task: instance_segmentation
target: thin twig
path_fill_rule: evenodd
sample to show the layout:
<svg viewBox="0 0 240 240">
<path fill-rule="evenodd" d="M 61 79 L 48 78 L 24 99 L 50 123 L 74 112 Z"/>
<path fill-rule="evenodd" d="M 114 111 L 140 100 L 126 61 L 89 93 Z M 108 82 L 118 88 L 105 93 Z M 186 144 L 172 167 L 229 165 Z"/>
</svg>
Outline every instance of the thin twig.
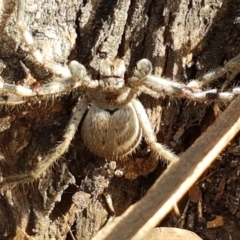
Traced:
<svg viewBox="0 0 240 240">
<path fill-rule="evenodd" d="M 236 135 L 240 129 L 240 97 L 239 95 L 220 116 L 199 138 L 185 153 L 180 156 L 180 161 L 171 165 L 159 178 L 144 197 L 141 201 L 132 206 L 121 216 L 115 219 L 99 232 L 94 239 L 97 240 L 109 239 L 107 240 L 124 239 L 129 239 L 136 240 L 143 239 L 153 227 L 155 227 L 181 198 L 208 167 L 231 140 Z"/>
</svg>

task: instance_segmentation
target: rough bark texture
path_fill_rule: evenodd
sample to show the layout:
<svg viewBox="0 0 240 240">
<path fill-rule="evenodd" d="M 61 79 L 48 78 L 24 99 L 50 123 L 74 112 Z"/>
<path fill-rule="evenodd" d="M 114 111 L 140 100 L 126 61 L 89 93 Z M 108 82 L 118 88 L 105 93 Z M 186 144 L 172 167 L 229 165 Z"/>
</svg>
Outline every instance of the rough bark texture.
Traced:
<svg viewBox="0 0 240 240">
<path fill-rule="evenodd" d="M 180 81 L 186 82 L 222 65 L 240 52 L 240 3 L 234 0 L 172 0 L 168 1 L 148 0 L 122 0 L 118 1 L 96 0 L 85 0 L 40 1 L 26 0 L 25 23 L 35 40 L 35 46 L 40 49 L 46 61 L 54 61 L 62 63 L 75 59 L 84 64 L 91 74 L 96 74 L 99 63 L 99 54 L 106 52 L 109 58 L 124 57 L 130 76 L 137 61 L 142 58 L 147 58 L 153 62 L 154 74 Z M 107 221 L 111 213 L 101 192 L 106 191 L 111 195 L 116 214 L 120 214 L 128 207 L 141 198 L 160 173 L 160 165 L 152 174 L 132 180 L 114 177 L 108 185 L 108 179 L 102 174 L 104 161 L 93 155 L 84 148 L 79 132 L 65 155 L 39 179 L 12 187 L 2 189 L 0 197 L 0 239 L 74 239 L 90 239 Z M 0 151 L 1 155 L 0 170 L 3 178 L 9 175 L 26 172 L 34 166 L 59 142 L 77 99 L 77 94 L 70 93 L 54 100 L 48 99 L 40 103 L 34 103 L 16 107 L 3 107 L 0 116 Z M 140 98 L 146 108 L 159 140 L 178 154 L 184 151 L 216 117 L 221 109 L 218 105 L 193 104 L 188 102 L 171 100 L 167 98 L 157 100 L 145 95 Z M 49 81 L 52 77 L 40 67 L 35 65 L 27 54 L 15 26 L 17 8 L 15 0 L 3 0 L 0 4 L 0 52 L 1 76 L 5 81 L 19 83 L 25 76 L 21 61 L 28 67 L 35 78 L 42 83 Z M 220 86 L 230 80 L 236 76 L 227 76 L 219 82 Z"/>
</svg>

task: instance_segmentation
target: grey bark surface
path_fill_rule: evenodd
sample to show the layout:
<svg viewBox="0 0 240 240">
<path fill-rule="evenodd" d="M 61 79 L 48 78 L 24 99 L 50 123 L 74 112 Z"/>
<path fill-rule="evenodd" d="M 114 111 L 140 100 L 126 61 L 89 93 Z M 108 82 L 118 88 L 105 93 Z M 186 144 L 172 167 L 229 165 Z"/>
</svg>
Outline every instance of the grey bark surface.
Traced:
<svg viewBox="0 0 240 240">
<path fill-rule="evenodd" d="M 99 64 L 99 54 L 107 53 L 110 58 L 118 57 L 123 58 L 131 75 L 137 61 L 147 57 L 154 65 L 154 74 L 179 81 L 186 82 L 222 65 L 240 52 L 240 6 L 238 1 L 230 0 L 172 0 L 168 1 L 146 0 L 83 1 L 79 0 L 47 1 L 26 0 L 25 23 L 35 40 L 35 47 L 41 51 L 46 61 L 54 61 L 62 63 L 75 59 L 84 64 L 91 74 L 96 75 Z M 79 130 L 67 153 L 39 179 L 15 186 L 10 186 L 0 190 L 0 239 L 74 239 L 91 239 L 107 221 L 111 214 L 102 193 L 107 192 L 112 198 L 116 214 L 120 214 L 143 196 L 161 172 L 161 161 L 154 172 L 145 176 L 145 171 L 137 168 L 142 164 L 137 165 L 134 174 L 139 178 L 131 179 L 113 177 L 110 181 L 103 173 L 105 161 L 91 154 L 83 145 Z M 25 172 L 32 168 L 60 141 L 74 106 L 80 93 L 75 92 L 40 102 L 30 103 L 15 107 L 2 107 L 0 114 L 0 171 L 1 177 Z M 143 94 L 140 98 L 148 113 L 159 141 L 166 145 L 178 154 L 186 150 L 191 144 L 214 120 L 221 109 L 216 105 L 197 104 L 166 98 L 157 100 Z M 42 84 L 52 80 L 51 75 L 40 66 L 35 64 L 28 55 L 16 27 L 17 6 L 14 0 L 3 0 L 0 4 L 0 64 L 1 76 L 6 82 L 19 84 L 26 77 L 21 62 L 29 68 L 33 76 Z M 216 86 L 227 84 L 234 76 L 229 75 Z M 138 152 L 129 158 L 131 162 L 138 162 Z M 147 153 L 140 158 L 147 161 Z M 147 174 L 152 169 L 147 165 Z"/>
</svg>

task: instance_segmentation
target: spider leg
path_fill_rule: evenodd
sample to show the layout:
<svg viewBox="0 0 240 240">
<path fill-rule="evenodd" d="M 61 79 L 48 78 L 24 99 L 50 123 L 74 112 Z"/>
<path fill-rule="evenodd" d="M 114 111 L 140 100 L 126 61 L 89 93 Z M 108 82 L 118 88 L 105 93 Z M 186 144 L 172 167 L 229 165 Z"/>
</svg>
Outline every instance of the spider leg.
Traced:
<svg viewBox="0 0 240 240">
<path fill-rule="evenodd" d="M 79 123 L 80 123 L 82 118 L 88 107 L 89 102 L 84 98 L 79 100 L 74 110 L 71 118 L 66 128 L 65 132 L 63 136 L 63 140 L 58 146 L 53 149 L 49 155 L 44 156 L 42 160 L 34 169 L 27 173 L 16 175 L 9 176 L 3 179 L 4 180 L 0 182 L 0 189 L 8 184 L 16 184 L 18 183 L 30 181 L 36 179 L 44 172 L 53 164 L 67 151 L 72 140 L 73 139 L 78 127 Z"/>
<path fill-rule="evenodd" d="M 157 139 L 155 134 L 151 126 L 151 124 L 149 120 L 145 110 L 143 106 L 139 100 L 133 98 L 132 103 L 136 111 L 140 124 L 141 128 L 142 128 L 146 143 L 148 144 L 152 151 L 162 158 L 168 162 L 172 163 L 178 161 L 179 158 L 173 153 L 171 151 L 161 144 L 157 142 Z"/>
<path fill-rule="evenodd" d="M 208 78 L 206 74 L 205 77 L 206 81 L 193 80 L 187 85 L 159 77 L 157 77 L 150 75 L 152 69 L 152 65 L 150 61 L 146 59 L 142 59 L 137 63 L 137 67 L 132 78 L 129 79 L 129 84 L 132 88 L 137 90 L 151 95 L 154 97 L 164 95 L 173 96 L 179 98 L 185 98 L 196 101 L 216 100 L 217 99 L 224 101 L 228 101 L 232 100 L 234 96 L 239 94 L 239 88 L 235 88 L 230 92 L 220 92 L 216 89 L 207 90 L 202 92 L 201 87 L 228 72 L 235 68 L 235 71 L 240 71 L 238 70 L 240 63 L 240 55 L 239 55 L 229 61 L 225 66 L 216 70 L 216 74 L 212 74 L 212 76 Z"/>
<path fill-rule="evenodd" d="M 37 91 L 37 95 L 40 96 L 45 95 L 54 94 L 62 92 L 70 91 L 78 87 L 82 89 L 80 90 L 97 90 L 99 86 L 101 88 L 100 84 L 98 80 L 91 80 L 87 75 L 86 69 L 83 65 L 76 61 L 71 61 L 69 65 L 69 69 L 71 74 L 71 78 L 66 79 L 59 81 L 52 82 L 44 85 Z"/>
<path fill-rule="evenodd" d="M 58 94 L 63 92 L 67 92 L 79 87 L 83 90 L 86 89 L 86 90 L 93 89 L 97 89 L 99 85 L 98 81 L 92 81 L 87 75 L 85 67 L 81 64 L 76 61 L 72 61 L 69 65 L 69 69 L 71 74 L 71 78 L 63 79 L 57 81 L 51 82 L 39 87 L 36 89 L 25 86 L 18 85 L 5 83 L 0 81 L 0 92 L 6 95 L 4 98 L 0 99 L 0 104 L 13 105 L 21 104 L 27 101 L 26 97 L 27 98 L 31 97 L 35 97 L 35 101 L 39 96 Z"/>
<path fill-rule="evenodd" d="M 198 87 L 200 88 L 204 86 L 208 85 L 215 80 L 219 78 L 228 73 L 230 73 L 233 75 L 237 75 L 235 74 L 239 73 L 240 63 L 240 54 L 237 55 L 237 56 L 231 59 L 222 67 L 217 68 L 210 72 L 205 74 L 201 77 L 196 80 L 193 80 L 198 82 Z M 190 85 L 191 87 L 191 81 L 187 86 Z"/>
<path fill-rule="evenodd" d="M 36 96 L 36 93 L 34 91 L 27 87 L 19 85 L 10 84 L 2 82 L 0 82 L 0 92 L 12 93 L 13 94 L 20 96 L 28 97 L 32 96 Z"/>
<path fill-rule="evenodd" d="M 57 81 L 51 82 L 42 86 L 36 91 L 31 90 L 26 88 L 18 90 L 19 89 L 13 90 L 15 94 L 22 96 L 28 96 L 37 95 L 39 96 L 55 94 L 66 92 L 78 87 L 82 87 L 82 89 L 88 89 L 97 88 L 98 85 L 98 81 L 91 81 L 87 75 L 85 67 L 81 64 L 76 61 L 71 61 L 69 66 L 64 65 L 52 62 L 45 62 L 43 57 L 39 50 L 35 48 L 34 44 L 34 40 L 32 36 L 24 24 L 25 0 L 19 0 L 18 5 L 18 10 L 17 25 L 22 39 L 26 46 L 29 51 L 29 53 L 38 64 L 43 65 L 46 69 L 57 77 Z"/>
<path fill-rule="evenodd" d="M 129 79 L 129 83 L 131 87 L 131 88 L 140 90 L 141 91 L 148 94 L 149 93 L 154 96 L 153 92 L 157 93 L 160 95 L 164 95 L 177 96 L 182 93 L 182 89 L 187 86 L 185 84 L 171 81 L 171 80 L 160 77 L 156 77 L 152 75 L 150 75 L 152 71 L 152 63 L 147 59 L 143 59 L 139 61 L 138 60 L 137 66 L 134 72 L 134 76 L 133 77 Z"/>
<path fill-rule="evenodd" d="M 26 1 L 24 0 L 18 0 L 17 22 L 17 24 L 16 25 L 18 29 L 21 36 L 21 40 L 23 40 L 23 41 L 29 52 L 29 53 L 37 63 L 45 67 L 45 69 L 52 73 L 53 74 L 62 78 L 67 78 L 71 77 L 71 75 L 68 67 L 54 62 L 49 62 L 45 63 L 44 59 L 41 53 L 38 49 L 35 48 L 34 44 L 34 40 L 31 34 L 27 29 L 24 23 L 25 19 L 24 17 L 26 8 Z"/>
<path fill-rule="evenodd" d="M 8 95 L 3 96 L 5 95 L 2 96 L 1 94 L 0 99 L 0 107 L 1 105 L 8 106 L 13 106 L 20 105 L 26 103 L 26 100 L 23 98 L 19 96 L 12 94 L 6 94 Z"/>
<path fill-rule="evenodd" d="M 18 0 L 17 22 L 16 25 L 20 34 L 20 38 L 23 43 L 26 47 L 29 53 L 32 57 L 36 63 L 42 65 L 45 69 L 53 74 L 55 78 L 55 82 L 48 83 L 42 86 L 35 86 L 37 85 L 29 86 L 24 86 L 6 83 L 1 78 L 0 85 L 0 92 L 1 94 L 0 105 L 15 105 L 24 103 L 30 100 L 38 100 L 38 96 L 57 94 L 66 92 L 70 91 L 74 88 L 78 87 L 82 84 L 79 81 L 75 82 L 68 67 L 68 66 L 52 62 L 46 62 L 43 57 L 39 50 L 34 46 L 34 40 L 32 36 L 24 24 L 25 18 L 24 18 L 26 6 L 26 0 Z M 30 71 L 26 74 L 31 76 Z M 83 73 L 79 73 L 82 77 L 86 77 L 81 75 Z M 86 73 L 85 67 L 84 70 L 83 72 Z"/>
<path fill-rule="evenodd" d="M 17 23 L 17 27 L 19 31 L 21 40 L 22 40 L 25 46 L 36 63 L 42 65 L 45 69 L 53 74 L 55 78 L 55 81 L 46 84 L 42 86 L 24 86 L 6 83 L 2 80 L 0 83 L 0 92 L 3 95 L 0 99 L 0 104 L 7 105 L 15 105 L 24 103 L 30 100 L 38 100 L 38 98 L 42 99 L 45 95 L 51 95 L 65 93 L 71 91 L 75 88 L 81 88 L 81 90 L 86 90 L 95 89 L 99 86 L 98 81 L 91 81 L 89 77 L 87 76 L 85 67 L 73 60 L 69 65 L 69 66 L 47 61 L 46 63 L 41 53 L 34 45 L 34 40 L 31 34 L 27 29 L 24 23 L 25 19 L 24 17 L 25 13 L 26 5 L 26 0 L 18 0 Z"/>
</svg>

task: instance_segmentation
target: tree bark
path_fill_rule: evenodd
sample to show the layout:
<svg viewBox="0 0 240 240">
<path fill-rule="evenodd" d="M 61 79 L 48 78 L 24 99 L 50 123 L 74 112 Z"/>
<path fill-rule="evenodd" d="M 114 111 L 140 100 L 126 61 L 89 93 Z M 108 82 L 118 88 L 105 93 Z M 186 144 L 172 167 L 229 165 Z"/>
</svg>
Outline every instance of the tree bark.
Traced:
<svg viewBox="0 0 240 240">
<path fill-rule="evenodd" d="M 26 0 L 26 7 L 23 21 L 34 38 L 36 48 L 40 49 L 45 61 L 64 63 L 74 59 L 82 63 L 94 77 L 97 73 L 101 54 L 107 54 L 108 58 L 122 57 L 127 66 L 129 76 L 131 76 L 137 61 L 147 57 L 153 64 L 153 74 L 185 83 L 223 64 L 240 52 L 239 35 L 239 4 L 233 0 L 207 0 L 203 1 L 185 0 L 171 0 L 167 1 L 147 0 L 81 1 L 83 0 L 41 1 Z M 132 175 L 120 178 L 114 177 L 110 179 L 104 174 L 105 161 L 90 153 L 84 146 L 79 130 L 67 153 L 39 179 L 14 186 L 7 186 L 1 189 L 0 203 L 0 239 L 74 239 L 91 239 L 112 215 L 103 193 L 110 194 L 117 216 L 122 213 L 131 205 L 141 198 L 159 175 L 162 170 L 161 160 L 153 173 L 151 166 L 147 164 L 147 170 L 138 169 L 148 157 L 144 152 L 144 143 L 127 161 L 138 164 Z M 1 177 L 27 172 L 31 169 L 61 141 L 64 130 L 71 116 L 71 112 L 81 92 L 73 92 L 65 95 L 17 106 L 3 106 L 0 115 L 0 148 L 1 158 L 0 165 Z M 213 105 L 191 103 L 170 98 L 154 99 L 143 94 L 140 98 L 146 109 L 159 141 L 178 154 L 186 150 L 191 144 L 214 120 L 221 110 L 217 104 Z M 3 0 L 0 4 L 0 47 L 1 78 L 7 82 L 21 84 L 26 75 L 21 62 L 30 70 L 32 75 L 42 84 L 54 79 L 43 67 L 35 64 L 28 54 L 16 26 L 17 4 L 15 0 Z M 230 82 L 235 76 L 230 75 L 219 81 L 219 85 L 233 86 Z"/>
</svg>

